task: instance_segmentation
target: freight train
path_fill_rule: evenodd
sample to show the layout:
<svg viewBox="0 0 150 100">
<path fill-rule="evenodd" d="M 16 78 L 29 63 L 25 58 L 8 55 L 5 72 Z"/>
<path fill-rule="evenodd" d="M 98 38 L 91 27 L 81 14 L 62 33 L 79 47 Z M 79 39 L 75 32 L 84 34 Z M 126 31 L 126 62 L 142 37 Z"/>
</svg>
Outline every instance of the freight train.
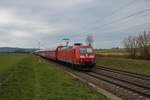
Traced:
<svg viewBox="0 0 150 100">
<path fill-rule="evenodd" d="M 44 58 L 50 59 L 55 61 L 62 62 L 68 64 L 73 68 L 81 70 L 85 70 L 90 71 L 95 68 L 96 64 L 95 59 L 95 54 L 94 54 L 92 46 L 87 45 L 83 45 L 77 43 L 72 46 L 59 46 L 54 50 L 42 50 L 36 51 L 33 53 Z"/>
</svg>

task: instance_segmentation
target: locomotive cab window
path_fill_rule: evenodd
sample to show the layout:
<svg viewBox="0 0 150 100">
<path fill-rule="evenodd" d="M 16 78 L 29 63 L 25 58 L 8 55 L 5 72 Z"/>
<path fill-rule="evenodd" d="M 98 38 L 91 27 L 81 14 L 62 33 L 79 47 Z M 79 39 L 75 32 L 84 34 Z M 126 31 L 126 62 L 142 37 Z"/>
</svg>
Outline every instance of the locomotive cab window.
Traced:
<svg viewBox="0 0 150 100">
<path fill-rule="evenodd" d="M 80 52 L 81 54 L 88 53 L 93 53 L 93 52 L 92 48 L 80 48 Z"/>
</svg>

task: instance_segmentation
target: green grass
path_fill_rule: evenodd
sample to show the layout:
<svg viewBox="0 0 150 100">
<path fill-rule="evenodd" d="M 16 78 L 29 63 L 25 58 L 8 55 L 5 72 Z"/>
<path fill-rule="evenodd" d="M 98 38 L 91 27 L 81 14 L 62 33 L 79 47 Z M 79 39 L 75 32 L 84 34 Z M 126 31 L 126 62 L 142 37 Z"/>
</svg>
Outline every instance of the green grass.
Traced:
<svg viewBox="0 0 150 100">
<path fill-rule="evenodd" d="M 145 74 L 150 75 L 150 61 L 146 60 L 139 60 L 133 59 L 123 58 L 109 57 L 97 57 L 97 65 L 101 65 L 110 67 L 120 69 L 126 70 L 128 71 L 141 73 Z"/>
<path fill-rule="evenodd" d="M 14 65 L 27 56 L 26 54 L 12 53 L 0 53 L 0 74 L 4 72 L 6 71 L 4 70 L 7 70 L 11 68 L 12 66 L 13 65 Z"/>
<path fill-rule="evenodd" d="M 105 97 L 90 89 L 86 86 L 73 79 L 72 77 L 66 74 L 58 67 L 56 67 L 60 65 L 54 63 L 50 63 L 40 58 L 27 54 L 0 54 L 0 61 L 3 60 L 3 62 L 0 62 L 0 73 L 1 71 L 0 78 L 0 84 L 1 82 L 0 89 L 0 100 L 102 100 L 106 99 Z M 7 62 L 8 58 L 9 56 L 9 63 Z M 4 68 L 7 67 L 6 69 Z"/>
</svg>

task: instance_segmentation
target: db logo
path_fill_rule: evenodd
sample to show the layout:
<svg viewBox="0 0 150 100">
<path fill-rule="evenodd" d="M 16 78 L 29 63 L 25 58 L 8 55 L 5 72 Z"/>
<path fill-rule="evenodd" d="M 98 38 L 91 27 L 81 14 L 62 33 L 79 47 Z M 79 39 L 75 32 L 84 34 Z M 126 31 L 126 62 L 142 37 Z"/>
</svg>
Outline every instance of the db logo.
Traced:
<svg viewBox="0 0 150 100">
<path fill-rule="evenodd" d="M 86 54 L 86 57 L 88 57 L 88 54 Z"/>
</svg>

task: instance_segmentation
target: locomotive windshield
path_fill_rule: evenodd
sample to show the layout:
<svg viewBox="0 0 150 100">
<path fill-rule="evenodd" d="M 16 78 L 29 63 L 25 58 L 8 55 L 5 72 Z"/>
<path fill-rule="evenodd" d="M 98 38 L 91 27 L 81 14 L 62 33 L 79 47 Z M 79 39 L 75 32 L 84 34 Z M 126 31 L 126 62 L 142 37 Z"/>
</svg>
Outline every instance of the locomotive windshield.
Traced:
<svg viewBox="0 0 150 100">
<path fill-rule="evenodd" d="M 93 53 L 93 52 L 92 48 L 80 48 L 80 52 L 81 54 L 88 53 Z"/>
</svg>

